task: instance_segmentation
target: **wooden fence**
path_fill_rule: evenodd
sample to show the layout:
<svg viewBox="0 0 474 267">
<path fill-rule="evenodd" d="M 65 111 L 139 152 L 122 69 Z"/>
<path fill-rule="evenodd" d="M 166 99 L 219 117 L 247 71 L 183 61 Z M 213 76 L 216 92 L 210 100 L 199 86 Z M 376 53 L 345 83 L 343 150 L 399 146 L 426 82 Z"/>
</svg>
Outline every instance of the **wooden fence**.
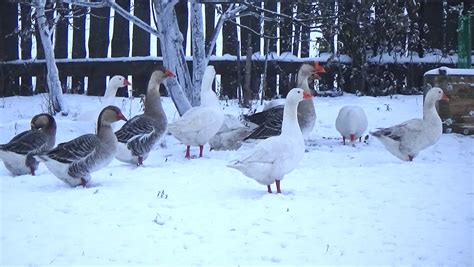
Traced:
<svg viewBox="0 0 474 267">
<path fill-rule="evenodd" d="M 56 27 L 54 48 L 61 81 L 64 85 L 64 91 L 83 94 L 87 77 L 87 95 L 102 95 L 105 89 L 106 77 L 118 74 L 133 77 L 134 95 L 144 93 L 152 65 L 161 64 L 159 40 L 156 53 L 151 51 L 150 39 L 154 37 L 133 25 L 133 35 L 130 36 L 128 21 L 117 15 L 113 20 L 114 30 L 110 41 L 109 38 L 110 8 L 91 9 L 91 14 L 86 16 L 87 8 L 75 7 L 69 12 L 70 6 L 58 1 L 56 8 L 58 13 L 71 13 L 75 15 L 68 21 L 59 21 Z M 32 10 L 30 6 L 9 1 L 0 1 L 0 36 L 5 37 L 0 39 L 0 96 L 21 95 L 29 95 L 46 91 L 44 53 L 41 42 L 36 42 L 36 58 L 32 59 L 32 37 L 30 33 Z M 328 73 L 324 75 L 321 84 L 322 88 L 332 89 L 336 73 L 339 81 L 351 79 L 351 70 L 349 62 L 339 62 L 331 60 L 330 64 L 326 64 L 327 57 L 308 58 L 311 44 L 308 40 L 309 30 L 303 27 L 298 28 L 294 31 L 291 24 L 280 25 L 279 31 L 282 36 L 294 34 L 295 38 L 270 39 L 269 51 L 276 53 L 278 44 L 281 52 L 286 51 L 295 56 L 291 59 L 279 56 L 268 63 L 265 95 L 272 98 L 278 92 L 274 89 L 280 87 L 280 94 L 285 95 L 295 80 L 295 74 L 302 61 L 320 60 L 327 67 Z M 385 75 L 397 85 L 394 92 L 404 92 L 400 88 L 420 88 L 423 83 L 423 74 L 426 70 L 440 66 L 439 62 L 420 63 L 414 62 L 408 63 L 403 61 L 380 65 L 373 61 L 367 70 L 374 76 Z M 240 38 L 235 23 L 231 22 L 225 23 L 223 29 L 222 54 L 245 55 L 248 47 L 253 47 L 255 52 L 260 52 L 261 39 L 245 27 L 257 30 L 261 22 L 253 16 L 243 16 L 240 20 Z M 243 76 L 245 64 L 244 57 L 239 60 L 227 57 L 221 58 L 214 56 L 210 62 L 221 76 L 221 93 L 231 98 L 235 98 Z M 119 5 L 128 10 L 133 9 L 134 15 L 150 24 L 150 0 L 135 0 L 132 8 L 129 0 L 115 0 Z M 188 32 L 188 3 L 180 0 L 175 8 L 180 28 L 184 36 L 184 47 L 187 47 L 186 40 Z M 262 56 L 252 60 L 252 91 L 256 92 L 260 86 L 261 76 L 264 71 Z M 209 41 L 216 20 L 214 4 L 205 4 L 205 38 Z M 264 22 L 263 31 L 268 35 L 276 34 L 277 28 L 276 22 Z M 265 1 L 265 8 L 277 12 L 277 1 Z M 282 6 L 279 12 L 291 16 L 292 5 Z M 348 82 L 340 82 L 341 89 L 345 91 L 354 90 Z M 90 38 L 86 39 L 86 17 L 90 18 L 88 33 Z M 68 42 L 72 42 L 71 55 L 68 59 Z M 74 25 L 71 35 L 67 22 Z M 47 14 L 51 19 L 54 14 L 50 10 Z M 112 58 L 107 58 L 109 46 Z M 454 67 L 454 62 L 449 63 L 445 66 Z M 33 87 L 32 77 L 36 77 L 36 82 Z M 38 36 L 37 28 L 33 35 Z M 437 8 L 440 4 L 432 2 Z M 436 16 L 432 14 L 426 20 Z M 452 49 L 456 44 L 450 43 Z M 432 9 L 427 8 L 430 13 Z"/>
</svg>

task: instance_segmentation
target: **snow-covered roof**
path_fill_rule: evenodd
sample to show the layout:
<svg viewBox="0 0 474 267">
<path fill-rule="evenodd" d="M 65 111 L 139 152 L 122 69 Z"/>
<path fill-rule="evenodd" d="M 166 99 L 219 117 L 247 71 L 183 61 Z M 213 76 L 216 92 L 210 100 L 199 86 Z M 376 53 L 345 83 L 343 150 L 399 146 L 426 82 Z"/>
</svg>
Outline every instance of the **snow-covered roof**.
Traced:
<svg viewBox="0 0 474 267">
<path fill-rule="evenodd" d="M 474 69 L 456 69 L 443 66 L 443 67 L 433 69 L 428 71 L 424 73 L 425 77 L 427 75 L 437 75 L 443 72 L 447 75 L 474 75 Z"/>
</svg>

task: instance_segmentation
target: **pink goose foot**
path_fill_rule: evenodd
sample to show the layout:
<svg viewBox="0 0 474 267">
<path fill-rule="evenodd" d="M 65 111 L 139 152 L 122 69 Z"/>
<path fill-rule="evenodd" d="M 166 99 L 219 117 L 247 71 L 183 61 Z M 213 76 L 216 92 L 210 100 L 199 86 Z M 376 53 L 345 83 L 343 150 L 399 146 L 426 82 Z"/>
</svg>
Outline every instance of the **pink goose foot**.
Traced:
<svg viewBox="0 0 474 267">
<path fill-rule="evenodd" d="M 280 180 L 276 180 L 277 193 L 281 193 L 280 186 Z"/>
</svg>

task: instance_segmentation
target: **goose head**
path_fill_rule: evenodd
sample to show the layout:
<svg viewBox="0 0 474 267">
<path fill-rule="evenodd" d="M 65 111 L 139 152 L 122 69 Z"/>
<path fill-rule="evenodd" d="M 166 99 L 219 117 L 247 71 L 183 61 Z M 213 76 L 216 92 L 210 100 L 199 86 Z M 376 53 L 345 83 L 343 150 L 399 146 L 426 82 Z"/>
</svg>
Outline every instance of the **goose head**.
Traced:
<svg viewBox="0 0 474 267">
<path fill-rule="evenodd" d="M 166 79 L 170 77 L 175 77 L 175 75 L 168 69 L 162 66 L 158 66 L 152 73 L 149 80 L 147 94 L 152 92 L 149 91 L 158 91 L 159 93 L 159 85 Z"/>
<path fill-rule="evenodd" d="M 103 125 L 109 125 L 120 120 L 122 120 L 127 121 L 127 120 L 119 108 L 115 106 L 110 105 L 110 106 L 105 107 L 101 112 L 98 118 L 98 128 L 99 128 Z"/>
<path fill-rule="evenodd" d="M 51 133 L 55 134 L 57 127 L 54 117 L 48 114 L 44 113 L 42 113 L 34 116 L 31 121 L 31 129 L 36 129 L 44 131 L 53 132 Z"/>
<path fill-rule="evenodd" d="M 307 91 L 300 88 L 293 88 L 288 94 L 286 98 L 286 103 L 290 104 L 296 104 L 303 100 L 304 99 L 311 99 L 312 97 L 312 95 L 308 92 Z"/>
<path fill-rule="evenodd" d="M 118 88 L 126 86 L 131 85 L 131 84 L 127 79 L 122 76 L 118 75 L 114 76 L 110 79 L 105 93 L 104 96 L 109 97 L 113 97 L 115 96 L 118 89 Z"/>
<path fill-rule="evenodd" d="M 449 99 L 447 95 L 445 95 L 442 89 L 438 87 L 432 87 L 427 93 L 425 97 L 425 101 L 426 105 L 430 106 L 435 104 L 437 100 L 438 101 L 441 100 L 449 101 Z"/>
</svg>

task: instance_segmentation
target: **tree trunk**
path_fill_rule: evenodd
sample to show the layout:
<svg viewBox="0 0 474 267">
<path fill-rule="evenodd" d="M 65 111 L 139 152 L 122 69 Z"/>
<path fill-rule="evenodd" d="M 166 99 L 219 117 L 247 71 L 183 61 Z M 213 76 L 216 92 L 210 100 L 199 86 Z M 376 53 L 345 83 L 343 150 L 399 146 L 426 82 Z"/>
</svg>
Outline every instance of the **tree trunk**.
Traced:
<svg viewBox="0 0 474 267">
<path fill-rule="evenodd" d="M 95 8 L 91 9 L 89 43 L 88 42 L 89 50 L 89 58 L 106 58 L 108 53 L 109 37 L 110 9 L 108 6 L 103 8 Z M 96 96 L 103 95 L 105 91 L 106 83 L 105 76 L 101 76 L 91 75 L 88 80 L 88 87 L 87 94 Z"/>
<path fill-rule="evenodd" d="M 191 16 L 192 38 L 193 69 L 193 89 L 191 93 L 192 97 L 190 97 L 191 105 L 196 106 L 200 105 L 200 91 L 203 75 L 207 65 L 205 46 L 204 27 L 202 13 L 202 4 L 197 3 L 196 1 L 191 1 Z"/>
<path fill-rule="evenodd" d="M 115 13 L 114 20 L 114 29 L 118 29 L 113 31 L 113 35 L 111 43 L 111 57 L 128 57 L 130 52 L 129 31 L 129 21 L 125 18 Z M 116 3 L 124 9 L 130 12 L 130 0 L 116 0 Z M 124 90 L 117 90 L 117 96 L 125 96 L 129 93 Z M 127 77 L 127 73 L 120 73 L 121 76 Z M 105 93 L 105 87 L 104 90 Z"/>
<path fill-rule="evenodd" d="M 150 34 L 149 34 L 134 24 L 133 29 L 133 37 L 132 56 L 150 56 Z M 150 23 L 150 4 L 148 0 L 134 0 L 134 15 L 142 20 L 146 23 Z M 148 73 L 144 71 L 142 74 L 137 74 L 133 76 L 133 84 L 132 84 L 134 92 L 132 93 L 136 96 L 146 93 L 147 86 L 149 78 Z"/>
<path fill-rule="evenodd" d="M 45 55 L 47 70 L 47 83 L 49 90 L 51 108 L 52 108 L 51 112 L 60 112 L 64 115 L 67 115 L 69 111 L 63 98 L 62 90 L 57 67 L 55 63 L 55 56 L 51 40 L 51 31 L 48 24 L 46 17 L 45 10 L 46 0 L 35 0 L 34 3 L 36 11 L 36 20 L 41 38 L 41 42 L 43 46 Z"/>
<path fill-rule="evenodd" d="M 72 54 L 72 58 L 85 58 L 86 54 L 85 39 L 85 23 L 87 8 L 77 6 L 73 6 L 73 12 L 75 15 L 73 19 L 73 35 Z M 84 94 L 84 76 L 80 76 L 74 75 L 72 78 L 72 83 L 71 87 L 72 93 Z"/>
<path fill-rule="evenodd" d="M 174 9 L 174 3 L 164 3 L 159 0 L 153 0 L 154 2 L 155 12 L 157 20 L 157 30 L 159 33 L 160 44 L 163 57 L 164 66 L 174 72 L 179 82 L 179 84 L 175 78 L 168 78 L 166 81 L 167 88 L 180 115 L 184 114 L 191 106 L 187 96 L 191 99 L 191 94 L 190 89 L 193 87 L 185 57 L 185 53 L 183 47 L 183 36 L 179 30 L 177 18 Z M 181 89 L 184 87 L 185 91 Z"/>
</svg>

